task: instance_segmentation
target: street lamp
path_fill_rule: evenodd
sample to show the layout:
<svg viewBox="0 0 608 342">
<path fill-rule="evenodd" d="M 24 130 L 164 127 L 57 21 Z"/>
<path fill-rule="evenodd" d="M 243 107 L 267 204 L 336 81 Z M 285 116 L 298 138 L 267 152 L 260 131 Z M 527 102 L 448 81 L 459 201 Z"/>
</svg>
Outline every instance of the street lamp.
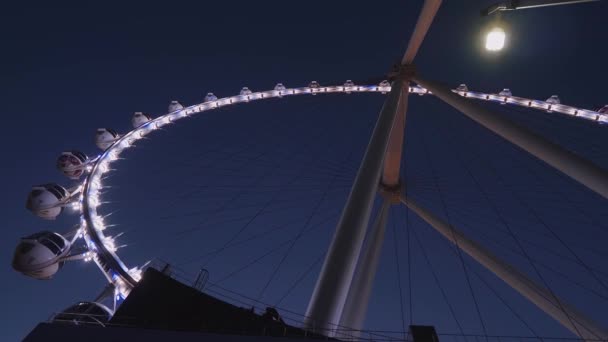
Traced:
<svg viewBox="0 0 608 342">
<path fill-rule="evenodd" d="M 486 37 L 486 41 L 485 46 L 486 50 L 495 52 L 503 49 L 505 44 L 506 39 L 506 35 L 505 30 L 499 27 L 496 27 L 489 31 Z"/>
<path fill-rule="evenodd" d="M 564 5 L 582 3 L 600 1 L 598 0 L 511 0 L 494 4 L 480 11 L 482 16 L 487 16 L 496 14 L 500 15 L 500 12 L 507 11 L 517 10 L 560 5 Z M 506 40 L 506 35 L 505 31 L 500 25 L 495 23 L 493 28 L 487 33 L 485 45 L 486 50 L 493 52 L 498 52 L 504 48 Z"/>
<path fill-rule="evenodd" d="M 486 16 L 491 15 L 497 12 L 508 11 L 513 10 L 528 9 L 542 7 L 573 4 L 591 2 L 600 1 L 598 0 L 511 0 L 494 4 L 486 8 L 481 11 L 482 16 Z"/>
</svg>

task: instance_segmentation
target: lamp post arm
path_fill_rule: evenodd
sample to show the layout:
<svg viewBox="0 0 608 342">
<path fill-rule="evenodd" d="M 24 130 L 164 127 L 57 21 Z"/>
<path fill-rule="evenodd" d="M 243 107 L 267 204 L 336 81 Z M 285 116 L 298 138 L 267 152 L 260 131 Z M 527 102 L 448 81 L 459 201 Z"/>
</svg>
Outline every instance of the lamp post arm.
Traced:
<svg viewBox="0 0 608 342">
<path fill-rule="evenodd" d="M 511 0 L 494 4 L 482 10 L 481 13 L 484 17 L 485 16 L 491 15 L 497 12 L 515 10 L 536 8 L 543 7 L 574 4 L 581 3 L 594 2 L 600 0 Z"/>
</svg>

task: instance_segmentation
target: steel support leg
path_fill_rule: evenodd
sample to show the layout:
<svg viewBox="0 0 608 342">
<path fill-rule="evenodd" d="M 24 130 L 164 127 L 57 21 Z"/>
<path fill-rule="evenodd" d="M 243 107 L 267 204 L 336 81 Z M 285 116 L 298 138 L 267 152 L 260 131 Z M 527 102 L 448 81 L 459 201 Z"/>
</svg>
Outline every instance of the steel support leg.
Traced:
<svg viewBox="0 0 608 342">
<path fill-rule="evenodd" d="M 401 65 L 412 64 L 419 49 L 433 21 L 435 16 L 441 5 L 442 0 L 425 0 L 417 22 L 411 37 L 406 51 L 402 59 Z"/>
<path fill-rule="evenodd" d="M 430 91 L 439 98 L 475 121 L 553 167 L 604 197 L 608 199 L 608 172 L 589 161 L 579 156 L 508 120 L 500 115 L 454 93 L 449 88 L 434 82 L 425 80 L 414 76 L 414 81 Z"/>
<path fill-rule="evenodd" d="M 385 198 L 371 230 L 368 232 L 362 254 L 361 254 L 342 314 L 340 322 L 340 326 L 350 330 L 347 337 L 358 339 L 360 331 L 362 328 L 366 314 L 372 288 L 381 254 L 385 233 L 385 229 L 391 203 L 387 197 Z"/>
<path fill-rule="evenodd" d="M 552 292 L 528 279 L 526 275 L 518 271 L 512 266 L 504 262 L 480 245 L 469 239 L 465 235 L 413 201 L 410 197 L 406 198 L 402 196 L 402 202 L 438 232 L 455 245 L 497 276 L 522 295 L 569 330 L 583 339 L 590 340 L 608 340 L 608 332 L 568 304 L 556 297 Z"/>
<path fill-rule="evenodd" d="M 329 248 L 307 310 L 305 327 L 323 333 L 329 333 L 337 326 L 352 280 L 357 261 L 365 235 L 372 205 L 377 191 L 390 132 L 397 112 L 397 107 L 403 86 L 401 81 L 395 81 L 381 111 L 347 201 Z"/>
<path fill-rule="evenodd" d="M 382 184 L 387 187 L 396 187 L 399 185 L 400 175 L 400 169 L 403 151 L 404 134 L 406 121 L 406 117 L 409 94 L 409 82 L 405 82 L 400 99 L 394 124 L 391 130 L 389 144 L 386 153 L 382 178 Z"/>
</svg>

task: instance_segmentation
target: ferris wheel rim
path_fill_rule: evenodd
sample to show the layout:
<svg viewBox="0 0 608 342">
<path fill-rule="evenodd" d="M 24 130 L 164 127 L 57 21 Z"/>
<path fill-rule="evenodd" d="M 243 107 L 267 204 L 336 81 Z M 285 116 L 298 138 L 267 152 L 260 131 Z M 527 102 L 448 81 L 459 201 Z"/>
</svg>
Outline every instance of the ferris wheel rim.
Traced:
<svg viewBox="0 0 608 342">
<path fill-rule="evenodd" d="M 129 269 L 118 255 L 112 237 L 104 234 L 105 226 L 102 218 L 97 212 L 97 208 L 100 204 L 99 199 L 99 191 L 102 187 L 102 176 L 109 171 L 110 164 L 118 159 L 119 155 L 125 150 L 133 147 L 133 143 L 141 139 L 157 129 L 183 118 L 218 108 L 240 103 L 247 103 L 258 100 L 298 95 L 341 93 L 387 93 L 391 90 L 391 86 L 375 85 L 345 85 L 341 86 L 309 87 L 277 89 L 241 95 L 236 95 L 199 103 L 164 114 L 145 123 L 120 136 L 106 149 L 97 157 L 92 160 L 90 169 L 82 183 L 82 190 L 80 199 L 81 233 L 89 252 L 92 252 L 92 258 L 110 283 L 114 284 L 120 294 L 125 298 L 141 277 L 141 270 L 137 268 Z M 460 89 L 456 89 L 452 91 L 461 96 L 491 102 L 515 105 L 550 112 L 555 112 L 602 123 L 608 123 L 608 115 L 594 111 L 550 102 L 497 94 L 489 94 Z M 419 86 L 410 86 L 409 91 L 413 94 L 423 95 L 432 93 L 428 90 Z"/>
</svg>

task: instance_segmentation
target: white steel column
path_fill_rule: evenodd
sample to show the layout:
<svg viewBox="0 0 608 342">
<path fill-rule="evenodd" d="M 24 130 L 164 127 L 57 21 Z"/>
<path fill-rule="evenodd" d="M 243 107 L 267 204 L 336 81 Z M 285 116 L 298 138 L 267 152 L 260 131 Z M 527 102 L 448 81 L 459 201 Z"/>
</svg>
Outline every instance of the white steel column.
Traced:
<svg viewBox="0 0 608 342">
<path fill-rule="evenodd" d="M 384 169 L 383 181 L 386 180 L 385 186 L 393 187 L 399 185 L 399 170 L 401 159 L 409 83 L 402 81 L 411 75 L 411 65 L 441 4 L 442 0 L 425 0 L 424 4 L 397 75 L 397 81 L 393 82 L 391 91 L 382 109 L 367 149 L 327 254 L 307 310 L 306 327 L 329 335 L 339 322 L 353 277 L 365 234 L 374 197 L 377 191 L 390 138 L 390 159 Z M 373 274 L 366 275 L 373 278 Z"/>
<path fill-rule="evenodd" d="M 409 91 L 409 78 L 413 70 L 412 63 L 428 31 L 441 4 L 442 0 L 425 0 L 424 4 L 402 60 L 400 68 L 396 72 L 397 83 L 401 88 L 398 94 L 391 94 L 398 99 L 398 103 L 392 103 L 397 108 L 392 108 L 394 120 L 383 132 L 391 137 L 381 152 L 386 153 L 383 161 L 382 186 L 389 191 L 398 191 L 401 159 L 402 155 L 405 123 Z M 324 321 L 329 320 L 332 324 L 338 320 L 342 322 L 351 322 L 346 325 L 360 327 L 365 315 L 371 289 L 375 275 L 378 256 L 381 250 L 382 242 L 381 237 L 379 241 L 368 244 L 357 266 L 357 255 L 353 255 L 350 263 L 357 268 L 357 275 L 354 280 L 352 275 L 355 271 L 348 270 L 351 282 L 345 288 L 343 284 L 333 290 L 343 291 L 339 294 L 333 293 L 336 298 L 336 303 L 322 305 L 339 305 L 330 313 L 312 315 L 314 312 L 328 309 L 316 309 L 323 297 L 319 295 L 322 282 L 321 278 L 325 278 L 327 264 L 331 263 L 329 254 L 324 266 L 309 306 L 308 314 L 318 320 Z M 361 249 L 359 240 L 365 232 L 371 208 L 371 197 L 366 211 L 359 214 L 360 221 L 351 223 L 356 229 L 350 233 L 356 244 L 354 248 Z M 380 233 L 383 237 L 386 217 L 390 204 L 385 201 L 380 218 L 369 235 L 370 237 Z M 348 208 L 355 193 L 355 184 L 347 203 Z M 338 234 L 337 230 L 330 251 L 333 251 Z M 349 303 L 344 308 L 345 294 L 350 297 Z M 365 155 L 372 151 L 372 140 Z M 343 219 L 347 214 L 347 208 L 344 208 Z M 337 229 L 342 229 L 342 219 Z M 359 172 L 362 173 L 363 163 Z"/>
<path fill-rule="evenodd" d="M 388 144 L 390 131 L 397 112 L 397 108 L 403 85 L 401 79 L 393 82 L 391 91 L 382 108 L 341 217 L 335 232 L 314 290 L 307 311 L 305 324 L 306 328 L 323 333 L 330 333 L 339 322 L 341 314 L 352 280 L 355 268 L 361 249 L 374 199 L 377 191 L 386 149 Z"/>
<path fill-rule="evenodd" d="M 388 198 L 385 198 L 379 211 L 372 229 L 368 232 L 365 243 L 344 307 L 340 322 L 340 326 L 349 330 L 346 335 L 350 338 L 358 339 L 365 319 L 369 300 L 381 254 L 385 233 L 385 229 L 390 207 L 392 204 Z M 341 337 L 338 333 L 337 337 Z"/>
<path fill-rule="evenodd" d="M 421 207 L 409 197 L 402 196 L 401 200 L 405 205 L 423 219 L 438 232 L 455 245 L 497 276 L 522 295 L 579 337 L 588 340 L 608 340 L 608 332 L 568 304 L 558 298 L 548 290 L 532 281 L 524 274 L 518 271 L 512 266 L 504 262 L 477 243 L 469 239 L 462 233 L 427 210 Z"/>
<path fill-rule="evenodd" d="M 608 199 L 608 172 L 589 161 L 575 154 L 512 122 L 496 113 L 481 106 L 452 92 L 449 88 L 434 82 L 422 79 L 414 75 L 413 80 L 453 107 L 457 109 L 473 120 L 555 168 L 604 197 Z"/>
<path fill-rule="evenodd" d="M 400 177 L 400 169 L 403 151 L 404 135 L 409 94 L 409 82 L 406 82 L 402 91 L 397 111 L 397 115 L 393 126 L 391 130 L 389 144 L 386 153 L 384 164 L 382 179 L 382 184 L 387 187 L 395 187 L 399 185 Z"/>
<path fill-rule="evenodd" d="M 413 33 L 408 43 L 408 47 L 402 59 L 401 65 L 411 64 L 414 60 L 421 45 L 433 21 L 435 16 L 441 5 L 442 0 L 425 0 Z"/>
<path fill-rule="evenodd" d="M 402 93 L 397 115 L 394 125 L 391 131 L 391 136 L 384 164 L 384 169 L 382 179 L 382 185 L 389 187 L 394 187 L 399 185 L 400 166 L 401 162 L 405 127 L 409 93 L 409 82 L 404 85 Z M 423 41 L 440 7 L 442 0 L 425 0 L 413 32 L 408 43 L 407 49 L 401 61 L 401 65 L 410 65 L 412 64 Z"/>
</svg>

